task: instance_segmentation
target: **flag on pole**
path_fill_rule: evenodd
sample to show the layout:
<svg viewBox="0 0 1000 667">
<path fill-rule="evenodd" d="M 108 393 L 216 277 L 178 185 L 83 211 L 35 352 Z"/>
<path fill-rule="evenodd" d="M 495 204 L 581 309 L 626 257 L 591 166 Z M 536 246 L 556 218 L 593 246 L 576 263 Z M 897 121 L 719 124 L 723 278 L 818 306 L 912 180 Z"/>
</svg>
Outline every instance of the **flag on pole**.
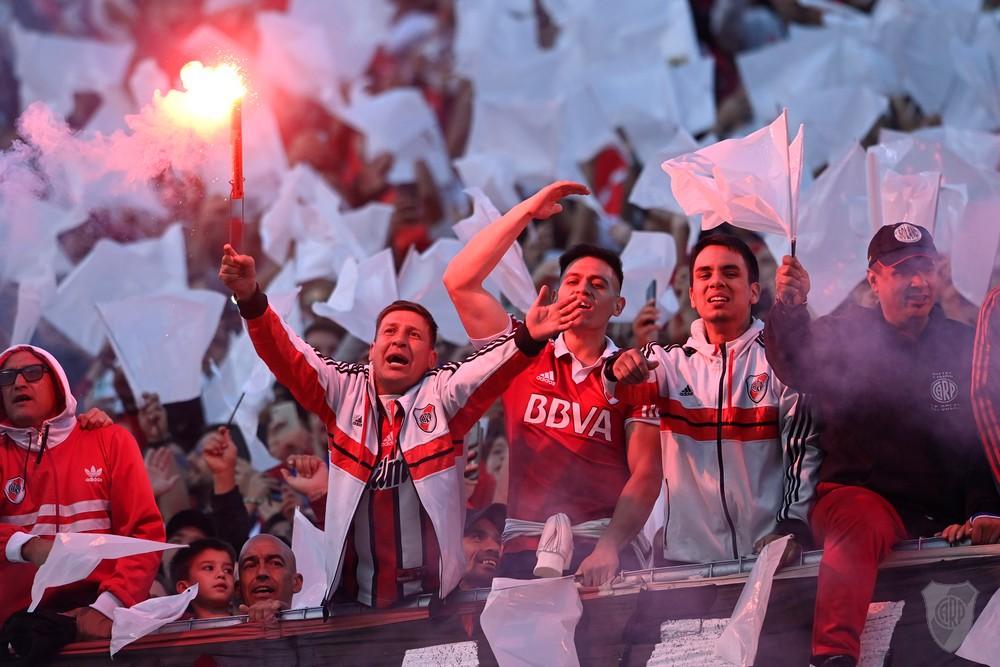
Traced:
<svg viewBox="0 0 1000 667">
<path fill-rule="evenodd" d="M 787 108 L 775 121 L 743 138 L 725 140 L 694 152 L 665 161 L 661 166 L 671 178 L 671 188 L 675 198 L 687 215 L 702 214 L 702 229 L 711 229 L 725 222 L 757 232 L 782 234 L 792 240 L 796 238 L 796 220 L 803 161 L 802 157 L 804 129 L 801 125 L 794 140 L 788 143 Z"/>
</svg>

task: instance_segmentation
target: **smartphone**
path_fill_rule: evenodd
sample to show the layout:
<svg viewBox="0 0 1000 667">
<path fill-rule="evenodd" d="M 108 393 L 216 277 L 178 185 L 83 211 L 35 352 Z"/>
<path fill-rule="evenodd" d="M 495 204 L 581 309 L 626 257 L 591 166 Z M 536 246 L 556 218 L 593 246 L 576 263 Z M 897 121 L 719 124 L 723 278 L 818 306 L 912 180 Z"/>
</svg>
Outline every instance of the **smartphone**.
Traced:
<svg viewBox="0 0 1000 667">
<path fill-rule="evenodd" d="M 655 279 L 650 282 L 646 292 L 646 302 L 655 301 L 657 297 L 657 282 Z"/>
</svg>

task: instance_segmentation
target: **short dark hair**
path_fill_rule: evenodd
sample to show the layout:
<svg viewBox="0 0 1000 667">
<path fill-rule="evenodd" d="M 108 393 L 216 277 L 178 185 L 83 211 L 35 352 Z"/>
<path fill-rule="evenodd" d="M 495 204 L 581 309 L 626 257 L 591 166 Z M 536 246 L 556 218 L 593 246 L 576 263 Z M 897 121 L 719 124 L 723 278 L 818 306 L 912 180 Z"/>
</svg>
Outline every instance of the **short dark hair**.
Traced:
<svg viewBox="0 0 1000 667">
<path fill-rule="evenodd" d="M 404 300 L 396 300 L 384 308 L 379 314 L 376 321 L 376 338 L 382 321 L 388 314 L 398 311 L 407 311 L 416 313 L 426 320 L 430 331 L 431 339 L 431 345 L 436 345 L 437 337 L 438 327 L 431 313 L 423 306 L 415 302 Z"/>
<path fill-rule="evenodd" d="M 716 233 L 703 236 L 696 244 L 689 255 L 689 284 L 693 287 L 694 271 L 695 263 L 698 256 L 705 248 L 712 246 L 722 246 L 740 254 L 743 258 L 747 267 L 749 280 L 751 284 L 759 282 L 759 264 L 750 247 L 741 239 L 734 235 L 726 233 Z"/>
<path fill-rule="evenodd" d="M 235 551 L 229 543 L 215 538 L 205 538 L 191 543 L 187 548 L 179 549 L 177 554 L 170 563 L 170 577 L 172 586 L 176 589 L 177 582 L 190 580 L 190 566 L 199 555 L 208 550 L 215 550 L 227 553 L 230 557 L 235 569 L 237 559 Z"/>
<path fill-rule="evenodd" d="M 618 289 L 621 289 L 623 282 L 623 272 L 621 260 L 618 254 L 605 248 L 590 244 L 583 243 L 572 246 L 559 257 L 560 279 L 573 262 L 584 257 L 592 257 L 604 262 L 610 267 L 618 281 Z"/>
<path fill-rule="evenodd" d="M 182 529 L 188 527 L 193 527 L 198 529 L 208 537 L 215 537 L 215 529 L 213 523 L 204 512 L 194 509 L 186 509 L 180 511 L 173 515 L 166 525 L 166 537 L 168 540 Z"/>
</svg>

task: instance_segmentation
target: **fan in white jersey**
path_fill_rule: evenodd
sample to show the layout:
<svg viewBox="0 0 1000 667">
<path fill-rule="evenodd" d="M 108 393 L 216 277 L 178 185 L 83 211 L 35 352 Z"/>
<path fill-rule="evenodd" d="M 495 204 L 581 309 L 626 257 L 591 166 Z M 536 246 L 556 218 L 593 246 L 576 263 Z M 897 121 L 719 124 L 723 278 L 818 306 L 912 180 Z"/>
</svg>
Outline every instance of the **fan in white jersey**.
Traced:
<svg viewBox="0 0 1000 667">
<path fill-rule="evenodd" d="M 610 394 L 623 398 L 654 400 L 659 407 L 666 488 L 662 538 L 654 547 L 660 563 L 703 562 L 737 558 L 758 552 L 765 544 L 789 533 L 795 537 L 785 555 L 788 563 L 812 540 L 807 520 L 814 497 L 816 471 L 821 460 L 816 426 L 808 408 L 809 398 L 787 388 L 775 375 L 765 357 L 762 322 L 751 315 L 751 307 L 759 301 L 760 292 L 758 263 L 749 247 L 734 235 L 715 233 L 700 240 L 690 255 L 690 299 L 701 318 L 692 323 L 690 339 L 682 346 L 652 344 L 625 352 L 606 368 Z"/>
</svg>

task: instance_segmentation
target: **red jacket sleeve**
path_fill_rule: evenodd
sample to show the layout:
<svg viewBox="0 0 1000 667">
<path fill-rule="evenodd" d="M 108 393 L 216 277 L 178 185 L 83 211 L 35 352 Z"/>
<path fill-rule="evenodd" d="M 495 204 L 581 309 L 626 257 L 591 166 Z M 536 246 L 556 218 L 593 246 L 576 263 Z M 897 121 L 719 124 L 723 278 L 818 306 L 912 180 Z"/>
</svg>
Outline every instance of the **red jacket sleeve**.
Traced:
<svg viewBox="0 0 1000 667">
<path fill-rule="evenodd" d="M 303 407 L 317 415 L 328 425 L 335 422 L 335 408 L 339 405 L 343 387 L 347 384 L 352 374 L 359 372 L 361 366 L 339 362 L 322 357 L 299 337 L 266 303 L 266 297 L 259 291 L 254 299 L 263 301 L 264 310 L 260 314 L 246 319 L 247 329 L 252 343 L 257 353 L 280 383 L 286 387 Z M 241 305 L 241 312 L 247 317 L 246 307 Z"/>
<path fill-rule="evenodd" d="M 973 356 L 971 395 L 974 417 L 995 482 L 1000 485 L 1000 287 L 991 290 L 981 308 L 976 329 Z"/>
<path fill-rule="evenodd" d="M 157 506 L 137 442 L 124 428 L 112 426 L 93 433 L 105 432 L 106 457 L 112 468 L 110 497 L 111 533 L 119 535 L 161 542 L 165 542 L 165 526 Z M 127 608 L 146 599 L 160 563 L 161 553 L 152 553 L 117 559 L 112 575 L 100 583 L 100 592 L 109 592 L 116 596 Z"/>
</svg>

